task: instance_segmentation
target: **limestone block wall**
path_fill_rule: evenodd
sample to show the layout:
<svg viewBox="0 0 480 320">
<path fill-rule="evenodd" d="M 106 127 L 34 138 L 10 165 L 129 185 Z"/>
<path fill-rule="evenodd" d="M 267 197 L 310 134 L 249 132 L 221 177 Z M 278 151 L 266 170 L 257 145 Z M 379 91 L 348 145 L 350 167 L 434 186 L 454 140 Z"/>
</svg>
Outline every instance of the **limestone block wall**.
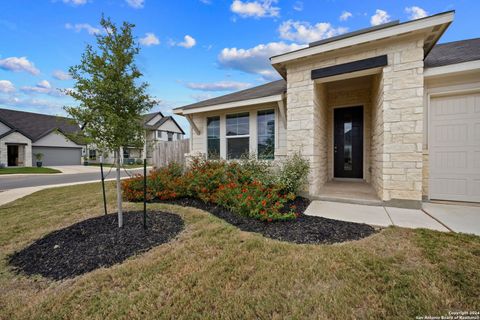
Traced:
<svg viewBox="0 0 480 320">
<path fill-rule="evenodd" d="M 384 153 L 383 155 L 384 134 L 383 111 L 382 112 L 383 104 L 383 78 L 381 74 L 375 76 L 373 80 L 372 93 L 371 124 L 371 151 L 370 155 L 371 177 L 371 183 L 380 198 L 383 198 L 383 169 Z"/>
<path fill-rule="evenodd" d="M 28 167 L 32 166 L 32 147 L 30 139 L 17 132 L 14 132 L 0 139 L 0 163 L 7 165 L 8 163 L 8 150 L 7 143 L 16 143 L 23 144 L 19 146 L 19 166 L 24 166 Z"/>
</svg>

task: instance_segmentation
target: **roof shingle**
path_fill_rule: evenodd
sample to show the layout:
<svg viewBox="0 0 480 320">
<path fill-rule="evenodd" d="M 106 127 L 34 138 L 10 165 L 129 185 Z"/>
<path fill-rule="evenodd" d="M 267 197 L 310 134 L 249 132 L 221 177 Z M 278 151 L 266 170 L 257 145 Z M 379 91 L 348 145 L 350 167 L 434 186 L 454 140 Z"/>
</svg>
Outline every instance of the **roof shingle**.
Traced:
<svg viewBox="0 0 480 320">
<path fill-rule="evenodd" d="M 446 43 L 442 44 L 438 44 L 434 47 L 426 58 L 424 64 L 425 68 L 429 68 L 442 66 L 465 62 L 477 60 L 480 60 L 480 38 L 475 38 L 473 39 L 463 40 Z"/>
</svg>

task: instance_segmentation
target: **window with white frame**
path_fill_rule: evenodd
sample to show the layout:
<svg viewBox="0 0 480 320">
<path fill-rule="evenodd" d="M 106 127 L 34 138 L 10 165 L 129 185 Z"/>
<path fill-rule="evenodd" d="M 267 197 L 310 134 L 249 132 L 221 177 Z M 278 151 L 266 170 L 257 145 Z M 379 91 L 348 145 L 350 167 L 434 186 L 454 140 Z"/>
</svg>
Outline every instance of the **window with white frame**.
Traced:
<svg viewBox="0 0 480 320">
<path fill-rule="evenodd" d="M 257 147 L 258 159 L 270 160 L 274 160 L 275 142 L 275 115 L 274 110 L 263 110 L 257 112 Z"/>
<path fill-rule="evenodd" d="M 207 117 L 207 157 L 210 159 L 219 159 L 220 155 L 220 116 L 215 116 L 213 117 Z"/>
<path fill-rule="evenodd" d="M 168 140 L 169 141 L 173 141 L 173 132 L 167 132 Z"/>
<path fill-rule="evenodd" d="M 162 131 L 158 130 L 157 133 L 157 138 L 161 139 L 162 137 Z"/>
<path fill-rule="evenodd" d="M 250 138 L 249 133 L 249 112 L 243 112 L 245 113 L 231 114 L 226 116 L 226 129 L 227 159 L 238 159 L 245 155 L 249 155 L 249 142 Z"/>
</svg>

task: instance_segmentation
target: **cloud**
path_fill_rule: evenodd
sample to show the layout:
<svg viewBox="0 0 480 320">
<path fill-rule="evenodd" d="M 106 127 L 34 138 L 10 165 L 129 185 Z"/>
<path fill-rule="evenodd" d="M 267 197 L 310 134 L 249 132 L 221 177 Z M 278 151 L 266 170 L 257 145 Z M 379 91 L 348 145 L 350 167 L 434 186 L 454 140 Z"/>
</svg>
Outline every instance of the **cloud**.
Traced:
<svg viewBox="0 0 480 320">
<path fill-rule="evenodd" d="M 303 11 L 304 5 L 302 1 L 296 1 L 293 6 L 293 9 L 296 11 Z"/>
<path fill-rule="evenodd" d="M 59 70 L 55 70 L 52 74 L 52 75 L 55 79 L 65 81 L 63 80 L 68 80 L 72 79 L 71 75 L 67 72 L 66 72 Z"/>
<path fill-rule="evenodd" d="M 38 75 L 40 72 L 40 70 L 36 68 L 34 64 L 31 62 L 25 57 L 8 57 L 10 58 L 0 59 L 0 69 L 16 72 L 20 72 L 24 71 L 29 73 L 33 75 Z"/>
<path fill-rule="evenodd" d="M 348 11 L 343 11 L 339 18 L 340 21 L 347 21 L 348 19 L 352 17 L 352 13 Z"/>
<path fill-rule="evenodd" d="M 390 16 L 386 11 L 379 9 L 377 9 L 375 15 L 371 16 L 370 22 L 372 26 L 374 26 L 382 24 L 389 22 L 391 17 Z"/>
<path fill-rule="evenodd" d="M 0 80 L 0 92 L 3 93 L 10 93 L 15 92 L 16 89 L 15 88 L 13 84 L 13 83 L 8 80 Z"/>
<path fill-rule="evenodd" d="M 280 37 L 283 39 L 294 41 L 302 43 L 307 43 L 331 37 L 340 34 L 345 33 L 348 29 L 343 27 L 335 28 L 329 23 L 323 22 L 312 25 L 307 22 L 289 20 L 282 23 L 279 28 Z"/>
<path fill-rule="evenodd" d="M 55 88 L 52 87 L 50 83 L 46 80 L 42 80 L 34 86 L 25 86 L 21 88 L 21 92 L 22 91 L 27 94 L 34 93 L 47 94 L 53 96 L 63 96 L 63 93 Z"/>
<path fill-rule="evenodd" d="M 209 5 L 213 2 L 210 0 L 198 0 L 202 3 L 208 5 Z"/>
<path fill-rule="evenodd" d="M 138 9 L 143 8 L 145 3 L 145 0 L 125 0 L 128 5 L 133 8 Z"/>
<path fill-rule="evenodd" d="M 274 7 L 273 4 L 277 3 L 278 0 L 248 1 L 234 0 L 230 6 L 230 10 L 235 13 L 244 18 L 251 17 L 259 18 L 268 17 L 278 17 L 280 13 L 280 7 Z"/>
<path fill-rule="evenodd" d="M 261 75 L 266 80 L 270 80 L 278 78 L 278 74 L 271 66 L 269 59 L 272 56 L 302 48 L 306 46 L 293 43 L 288 45 L 284 42 L 271 42 L 266 44 L 260 44 L 252 48 L 247 49 L 229 48 L 224 48 L 220 53 L 218 57 L 218 63 L 221 68 L 237 70 L 252 74 Z"/>
<path fill-rule="evenodd" d="M 87 0 L 62 0 L 62 2 L 67 4 L 71 4 L 75 6 L 83 5 L 87 3 Z"/>
<path fill-rule="evenodd" d="M 196 45 L 196 40 L 192 37 L 189 35 L 185 35 L 184 37 L 184 41 L 177 44 L 175 45 L 183 47 L 188 49 L 191 48 Z"/>
<path fill-rule="evenodd" d="M 82 23 L 76 24 L 66 23 L 65 26 L 66 29 L 73 30 L 76 32 L 80 32 L 83 30 L 87 31 L 87 33 L 91 35 L 95 35 L 101 33 L 101 30 L 98 28 L 96 28 L 87 23 Z"/>
<path fill-rule="evenodd" d="M 64 113 L 63 108 L 64 103 L 59 103 L 55 101 L 43 99 L 31 98 L 20 98 L 16 96 L 10 95 L 4 97 L 0 96 L 0 105 L 10 107 L 8 108 L 17 109 L 21 111 L 28 111 L 44 113 L 55 114 L 60 114 Z"/>
<path fill-rule="evenodd" d="M 405 12 L 409 14 L 409 19 L 413 20 L 422 18 L 427 16 L 428 14 L 425 10 L 417 6 L 413 6 L 411 7 L 407 7 L 405 8 Z"/>
<path fill-rule="evenodd" d="M 217 82 L 191 82 L 186 84 L 186 88 L 187 87 L 194 90 L 207 91 L 236 91 L 246 89 L 252 86 L 251 83 L 232 81 L 219 81 Z"/>
<path fill-rule="evenodd" d="M 216 95 L 211 93 L 196 93 L 198 94 L 193 94 L 189 96 L 196 101 L 201 101 L 210 99 L 216 97 Z"/>
<path fill-rule="evenodd" d="M 142 45 L 147 46 L 158 45 L 160 44 L 160 40 L 158 39 L 154 33 L 147 33 L 146 32 L 145 37 L 139 39 L 139 43 Z"/>
</svg>

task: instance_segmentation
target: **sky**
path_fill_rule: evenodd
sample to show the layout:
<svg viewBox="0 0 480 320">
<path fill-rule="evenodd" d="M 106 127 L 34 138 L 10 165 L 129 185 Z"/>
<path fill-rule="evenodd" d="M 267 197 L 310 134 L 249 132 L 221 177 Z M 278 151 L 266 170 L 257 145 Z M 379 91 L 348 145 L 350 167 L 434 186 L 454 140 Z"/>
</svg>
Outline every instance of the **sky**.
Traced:
<svg viewBox="0 0 480 320">
<path fill-rule="evenodd" d="M 99 23 L 102 13 L 118 24 L 125 20 L 136 25 L 134 32 L 141 49 L 136 62 L 143 74 L 143 80 L 149 83 L 149 93 L 161 102 L 151 111 L 160 111 L 169 116 L 173 108 L 280 79 L 269 63 L 270 56 L 300 48 L 310 42 L 394 20 L 406 21 L 450 10 L 456 10 L 455 20 L 441 39 L 440 43 L 480 37 L 480 25 L 478 18 L 480 0 L 367 1 L 345 0 L 86 0 L 0 0 L 0 108 L 4 108 L 65 116 L 64 106 L 77 104 L 58 90 L 70 88 L 74 85 L 68 74 L 68 67 L 78 64 L 86 44 L 95 44 L 95 35 L 102 32 Z M 188 123 L 181 117 L 175 117 L 184 128 L 188 130 Z"/>
</svg>

